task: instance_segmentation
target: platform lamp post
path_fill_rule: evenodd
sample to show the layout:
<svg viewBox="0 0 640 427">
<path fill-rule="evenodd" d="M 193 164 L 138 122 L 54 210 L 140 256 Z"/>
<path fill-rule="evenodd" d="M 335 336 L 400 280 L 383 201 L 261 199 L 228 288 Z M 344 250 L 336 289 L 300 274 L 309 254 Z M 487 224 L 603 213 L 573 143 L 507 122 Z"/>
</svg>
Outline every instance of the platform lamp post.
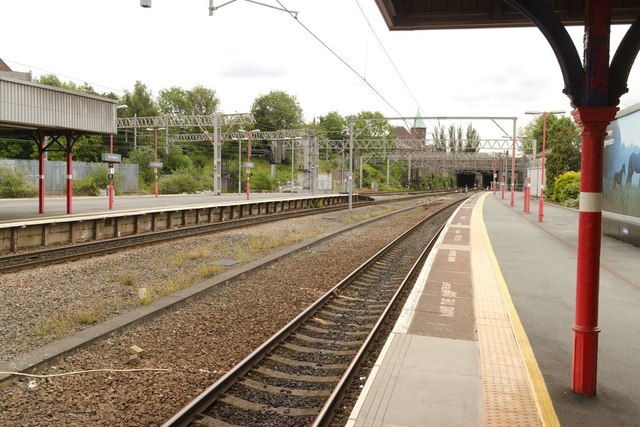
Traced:
<svg viewBox="0 0 640 427">
<path fill-rule="evenodd" d="M 526 111 L 525 114 L 532 115 L 536 115 L 543 114 L 543 130 L 542 149 L 541 170 L 541 174 L 539 196 L 539 201 L 538 222 L 543 222 L 544 213 L 544 197 L 545 175 L 545 167 L 546 145 L 546 134 L 547 114 L 564 114 L 564 111 L 542 111 L 544 112 L 536 111 Z"/>
<path fill-rule="evenodd" d="M 295 189 L 294 178 L 294 168 L 295 148 L 295 141 L 302 138 L 298 137 L 292 137 L 291 140 L 291 146 L 292 152 L 291 150 L 292 155 L 291 162 L 291 194 L 293 194 Z"/>
<path fill-rule="evenodd" d="M 250 172 L 252 165 L 250 161 L 251 157 L 251 136 L 253 132 L 260 132 L 259 128 L 252 130 L 246 130 L 247 134 L 247 161 L 245 165 L 246 169 L 246 200 L 250 200 Z M 240 132 L 244 132 L 244 129 L 239 129 Z"/>
<path fill-rule="evenodd" d="M 148 128 L 145 130 L 154 132 L 154 161 L 151 165 L 154 169 L 155 180 L 154 183 L 154 196 L 158 198 L 158 168 L 163 166 L 158 161 L 158 130 L 164 130 L 164 127 L 156 128 Z"/>
<path fill-rule="evenodd" d="M 113 182 L 114 170 L 113 163 L 109 163 L 108 166 L 109 169 L 108 174 L 109 181 L 108 192 L 108 207 L 110 210 L 113 209 L 114 201 L 114 187 Z M 110 154 L 113 154 L 113 133 L 110 136 Z M 119 105 L 115 107 L 117 113 L 117 110 L 127 109 L 129 107 L 126 105 Z"/>
</svg>

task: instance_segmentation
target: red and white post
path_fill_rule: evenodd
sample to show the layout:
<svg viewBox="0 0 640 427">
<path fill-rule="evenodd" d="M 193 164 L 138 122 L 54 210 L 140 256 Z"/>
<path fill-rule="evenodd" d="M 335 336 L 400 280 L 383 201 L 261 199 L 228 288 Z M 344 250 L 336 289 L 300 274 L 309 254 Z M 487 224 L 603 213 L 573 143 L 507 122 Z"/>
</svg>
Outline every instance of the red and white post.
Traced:
<svg viewBox="0 0 640 427">
<path fill-rule="evenodd" d="M 577 124 L 582 127 L 582 142 L 580 196 L 578 235 L 576 300 L 575 322 L 572 328 L 574 332 L 572 388 L 576 393 L 595 396 L 596 390 L 598 337 L 599 330 L 598 323 L 598 307 L 601 239 L 603 155 L 604 138 L 606 128 L 615 117 L 617 107 L 582 107 L 574 110 L 572 114 Z"/>
</svg>

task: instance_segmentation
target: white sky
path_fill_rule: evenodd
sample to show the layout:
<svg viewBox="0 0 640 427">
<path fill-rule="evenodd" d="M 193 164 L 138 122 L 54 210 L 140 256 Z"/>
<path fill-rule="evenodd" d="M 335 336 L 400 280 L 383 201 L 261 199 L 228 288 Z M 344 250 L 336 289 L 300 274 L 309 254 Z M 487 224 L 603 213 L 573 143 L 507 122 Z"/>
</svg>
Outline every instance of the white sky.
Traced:
<svg viewBox="0 0 640 427">
<path fill-rule="evenodd" d="M 282 90 L 297 97 L 307 121 L 334 110 L 344 115 L 357 113 L 363 110 L 379 111 L 388 116 L 398 115 L 359 78 L 307 32 L 289 14 L 240 0 L 219 9 L 209 16 L 209 0 L 153 0 L 153 8 L 141 8 L 139 0 L 104 0 L 100 2 L 83 0 L 3 0 L 0 6 L 0 57 L 15 71 L 32 71 L 35 76 L 52 73 L 64 81 L 87 82 L 100 92 L 112 91 L 122 96 L 124 90 L 132 91 L 136 80 L 143 81 L 155 96 L 162 89 L 177 86 L 187 89 L 200 85 L 216 90 L 223 113 L 248 112 L 255 98 L 274 90 Z M 549 45 L 537 29 L 461 30 L 389 32 L 373 0 L 358 0 L 365 14 L 411 91 L 407 89 L 378 43 L 355 0 L 280 0 L 288 9 L 298 11 L 298 19 L 369 82 L 401 115 L 414 116 L 419 106 L 424 116 L 518 116 L 518 129 L 534 118 L 523 114 L 527 110 L 571 110 L 569 99 L 562 93 L 563 83 L 560 69 Z M 621 108 L 640 102 L 640 66 L 636 62 L 629 80 L 630 92 L 622 97 Z M 473 122 L 483 138 L 499 138 L 503 133 L 492 123 Z M 612 55 L 628 26 L 615 26 L 612 31 Z M 582 55 L 582 27 L 569 27 L 570 32 L 578 51 Z M 511 134 L 512 123 L 503 120 L 500 125 Z M 276 7 L 276 0 L 261 0 Z M 214 5 L 219 6 L 227 0 L 214 0 Z M 468 121 L 455 121 L 465 127 Z M 426 122 L 429 129 L 436 123 Z"/>
</svg>

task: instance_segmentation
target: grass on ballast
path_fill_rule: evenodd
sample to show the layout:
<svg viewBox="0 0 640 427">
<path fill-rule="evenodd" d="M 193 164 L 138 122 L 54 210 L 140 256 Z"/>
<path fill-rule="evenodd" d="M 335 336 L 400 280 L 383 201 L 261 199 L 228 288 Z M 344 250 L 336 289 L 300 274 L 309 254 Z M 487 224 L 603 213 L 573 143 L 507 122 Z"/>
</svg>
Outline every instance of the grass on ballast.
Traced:
<svg viewBox="0 0 640 427">
<path fill-rule="evenodd" d="M 39 320 L 36 326 L 36 335 L 43 336 L 53 335 L 58 339 L 64 337 L 70 329 L 78 324 L 83 325 L 89 325 L 97 322 L 104 312 L 103 302 L 96 302 L 73 310 L 69 309 L 56 311 L 51 315 Z"/>
<path fill-rule="evenodd" d="M 383 207 L 370 212 L 352 212 L 348 214 L 343 216 L 342 221 L 344 225 L 352 224 L 358 222 L 364 221 L 380 216 L 390 213 L 395 211 L 397 209 L 390 207 Z"/>
<path fill-rule="evenodd" d="M 116 279 L 117 282 L 124 286 L 135 286 L 138 281 L 138 273 L 134 271 L 130 271 L 125 271 L 117 272 Z"/>
</svg>

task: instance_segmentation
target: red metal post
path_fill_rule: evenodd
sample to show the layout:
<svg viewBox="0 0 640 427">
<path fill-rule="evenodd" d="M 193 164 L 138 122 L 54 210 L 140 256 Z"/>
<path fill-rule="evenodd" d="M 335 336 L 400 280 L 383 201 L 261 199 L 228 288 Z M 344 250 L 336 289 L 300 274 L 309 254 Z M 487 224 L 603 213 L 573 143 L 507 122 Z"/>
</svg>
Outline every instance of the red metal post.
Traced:
<svg viewBox="0 0 640 427">
<path fill-rule="evenodd" d="M 39 203 L 39 213 L 44 213 L 44 207 L 45 185 L 45 166 L 44 159 L 45 155 L 44 138 L 43 136 L 38 136 L 39 165 L 39 189 L 38 193 Z"/>
<path fill-rule="evenodd" d="M 598 307 L 602 205 L 603 144 L 606 127 L 615 117 L 617 107 L 581 107 L 572 112 L 575 122 L 582 127 L 582 143 L 580 196 L 577 263 L 576 308 L 574 330 L 573 365 L 572 389 L 577 393 L 595 396 L 596 390 L 598 334 Z"/>
<path fill-rule="evenodd" d="M 495 197 L 496 193 L 497 180 L 496 165 L 496 154 L 494 151 L 493 156 L 493 184 L 492 182 L 493 190 L 493 194 Z"/>
<path fill-rule="evenodd" d="M 251 132 L 250 130 L 247 132 L 248 140 L 247 164 L 246 169 L 246 199 L 249 200 L 250 198 L 250 169 L 249 165 L 251 156 Z"/>
<path fill-rule="evenodd" d="M 543 112 L 543 145 L 542 149 L 541 170 L 540 190 L 539 201 L 538 222 L 543 222 L 544 198 L 545 176 L 545 167 L 546 145 L 546 132 L 547 116 L 547 112 Z"/>
<path fill-rule="evenodd" d="M 512 150 L 511 175 L 511 191 L 510 206 L 514 208 L 515 200 L 515 149 L 516 141 L 515 136 L 513 137 Z"/>
<path fill-rule="evenodd" d="M 66 188 L 67 214 L 72 214 L 72 184 L 73 180 L 72 171 L 72 151 L 73 143 L 72 139 L 68 135 L 67 139 L 66 158 L 66 167 L 67 177 Z"/>
<path fill-rule="evenodd" d="M 506 164 L 506 159 L 507 155 L 505 150 L 502 157 L 501 162 L 501 173 L 502 177 L 501 180 L 501 196 L 502 200 L 504 200 L 505 194 L 505 184 Z"/>
<path fill-rule="evenodd" d="M 585 0 L 584 70 L 583 91 L 585 99 L 583 106 L 576 108 L 572 113 L 576 122 L 582 129 L 581 177 L 578 237 L 575 322 L 573 326 L 574 333 L 572 387 L 574 392 L 585 395 L 596 395 L 598 342 L 598 307 L 601 235 L 603 162 L 603 142 L 606 128 L 615 117 L 617 107 L 609 107 L 609 65 L 610 31 L 612 0 Z"/>
<path fill-rule="evenodd" d="M 112 163 L 108 163 L 109 169 L 109 174 L 110 178 L 108 191 L 109 205 L 109 209 L 113 209 L 114 199 L 113 177 L 113 167 Z M 110 153 L 113 153 L 113 136 L 111 133 L 110 138 Z"/>
<path fill-rule="evenodd" d="M 157 150 L 158 152 L 158 129 L 154 127 L 154 162 L 157 163 L 158 159 Z M 154 196 L 158 198 L 158 170 L 157 166 L 154 166 L 155 181 L 154 182 Z"/>
<path fill-rule="evenodd" d="M 527 211 L 527 193 L 528 185 L 529 184 L 525 183 L 523 185 L 523 212 L 526 213 Z"/>
<path fill-rule="evenodd" d="M 526 192 L 526 206 L 525 211 L 528 215 L 530 212 L 531 190 L 531 177 L 529 176 L 528 178 Z"/>
</svg>

